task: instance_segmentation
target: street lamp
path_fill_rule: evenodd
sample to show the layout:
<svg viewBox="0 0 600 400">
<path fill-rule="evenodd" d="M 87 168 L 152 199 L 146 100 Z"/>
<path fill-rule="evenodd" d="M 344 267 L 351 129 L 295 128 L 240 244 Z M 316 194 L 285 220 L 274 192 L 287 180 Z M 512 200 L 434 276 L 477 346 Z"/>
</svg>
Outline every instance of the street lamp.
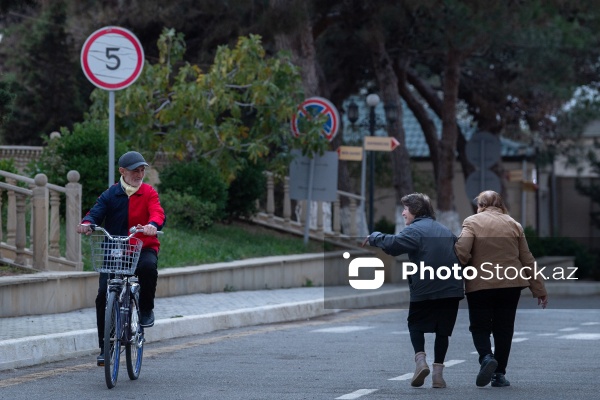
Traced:
<svg viewBox="0 0 600 400">
<path fill-rule="evenodd" d="M 373 232 L 374 222 L 374 176 L 375 158 L 374 154 L 370 151 L 369 160 L 369 219 L 368 228 L 369 232 Z M 372 93 L 366 97 L 366 102 L 369 109 L 369 117 L 367 125 L 370 136 L 375 136 L 375 129 L 385 127 L 386 124 L 377 125 L 375 109 L 380 101 L 379 95 Z M 352 100 L 347 108 L 347 118 L 354 127 L 359 118 L 358 105 Z M 397 117 L 397 107 L 395 102 L 385 104 L 384 108 L 387 121 L 392 122 L 396 121 Z M 363 156 L 361 176 L 361 211 L 364 210 L 364 191 L 366 168 L 365 160 Z M 363 123 L 358 126 L 366 126 Z"/>
</svg>

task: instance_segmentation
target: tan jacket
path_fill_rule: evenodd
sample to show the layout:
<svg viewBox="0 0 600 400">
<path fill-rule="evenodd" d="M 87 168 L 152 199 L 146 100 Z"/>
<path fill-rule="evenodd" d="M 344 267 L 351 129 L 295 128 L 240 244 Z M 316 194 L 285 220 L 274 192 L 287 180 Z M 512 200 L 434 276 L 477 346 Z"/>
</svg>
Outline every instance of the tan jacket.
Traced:
<svg viewBox="0 0 600 400">
<path fill-rule="evenodd" d="M 455 246 L 458 258 L 463 266 L 472 266 L 478 271 L 475 279 L 465 279 L 465 288 L 467 293 L 485 289 L 516 287 L 529 287 L 534 297 L 547 296 L 542 274 L 534 280 L 535 260 L 528 247 L 522 226 L 510 216 L 502 213 L 501 209 L 494 207 L 489 207 L 483 211 L 469 217 L 464 220 L 461 233 Z M 537 266 L 539 270 L 543 266 Z"/>
</svg>

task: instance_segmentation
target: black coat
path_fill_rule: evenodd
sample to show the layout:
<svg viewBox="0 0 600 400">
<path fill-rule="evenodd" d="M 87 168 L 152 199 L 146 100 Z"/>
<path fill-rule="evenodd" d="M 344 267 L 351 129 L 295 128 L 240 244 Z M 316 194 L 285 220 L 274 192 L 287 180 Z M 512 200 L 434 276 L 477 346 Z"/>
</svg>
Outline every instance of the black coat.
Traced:
<svg viewBox="0 0 600 400">
<path fill-rule="evenodd" d="M 459 261 L 454 250 L 454 245 L 457 239 L 450 230 L 430 217 L 418 217 L 397 235 L 384 234 L 380 232 L 373 232 L 369 237 L 369 245 L 381 248 L 387 254 L 395 256 L 407 253 L 410 261 L 419 267 L 419 271 L 413 275 L 408 275 L 411 302 L 455 297 L 464 298 L 464 286 L 462 278 L 457 280 L 454 273 L 447 279 L 439 279 L 435 274 L 431 280 L 429 272 L 425 272 L 423 280 L 420 276 L 420 264 L 431 267 L 435 271 L 442 267 L 446 267 L 451 270 L 455 264 L 460 267 Z"/>
</svg>

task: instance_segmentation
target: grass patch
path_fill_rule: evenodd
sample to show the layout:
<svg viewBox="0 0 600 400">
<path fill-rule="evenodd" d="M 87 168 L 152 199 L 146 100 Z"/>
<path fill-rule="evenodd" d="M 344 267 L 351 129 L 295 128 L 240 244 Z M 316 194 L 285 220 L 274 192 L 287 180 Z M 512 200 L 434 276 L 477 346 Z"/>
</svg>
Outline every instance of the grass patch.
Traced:
<svg viewBox="0 0 600 400">
<path fill-rule="evenodd" d="M 6 265 L 0 265 L 0 276 L 11 276 L 15 275 L 30 274 L 35 272 L 24 268 L 15 267 Z"/>
<path fill-rule="evenodd" d="M 160 237 L 161 249 L 159 255 L 159 269 L 189 266 L 268 256 L 310 253 L 318 253 L 323 251 L 323 242 L 310 241 L 306 246 L 303 241 L 303 237 L 281 232 L 250 223 L 236 222 L 230 224 L 215 224 L 210 229 L 198 231 L 165 227 L 165 234 Z M 82 247 L 84 266 L 84 270 L 92 270 L 89 260 L 90 256 L 89 242 L 83 236 Z"/>
</svg>

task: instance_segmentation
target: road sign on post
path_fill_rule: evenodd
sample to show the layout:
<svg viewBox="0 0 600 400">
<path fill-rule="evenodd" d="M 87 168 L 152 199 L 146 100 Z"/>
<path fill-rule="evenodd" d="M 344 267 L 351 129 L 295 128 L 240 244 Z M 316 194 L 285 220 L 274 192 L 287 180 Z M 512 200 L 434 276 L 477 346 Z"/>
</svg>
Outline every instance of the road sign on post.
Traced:
<svg viewBox="0 0 600 400">
<path fill-rule="evenodd" d="M 395 137 L 391 137 L 364 136 L 364 149 L 367 151 L 381 151 L 390 152 L 394 150 L 400 143 Z"/>
<path fill-rule="evenodd" d="M 338 156 L 339 161 L 361 161 L 363 158 L 364 148 L 357 146 L 339 146 L 337 150 Z"/>
<path fill-rule="evenodd" d="M 84 43 L 81 53 L 81 63 L 84 74 L 90 82 L 99 88 L 109 91 L 109 147 L 108 152 L 109 160 L 108 187 L 114 183 L 114 135 L 115 129 L 114 102 L 114 91 L 124 89 L 135 82 L 143 70 L 144 54 L 141 44 L 135 35 L 125 28 L 110 26 L 100 29 L 91 34 Z"/>
<path fill-rule="evenodd" d="M 501 192 L 501 182 L 498 176 L 493 172 L 489 168 L 496 164 L 501 158 L 501 143 L 498 137 L 488 132 L 479 131 L 475 133 L 466 145 L 466 154 L 468 159 L 477 167 L 477 171 L 472 172 L 467 178 L 465 184 L 467 195 L 472 199 L 485 190 L 492 190 L 497 192 Z"/>
<path fill-rule="evenodd" d="M 299 105 L 297 113 L 292 116 L 291 125 L 292 136 L 299 137 L 302 133 L 299 129 L 299 121 L 305 118 L 308 119 L 320 114 L 325 115 L 327 119 L 323 126 L 321 134 L 325 139 L 331 142 L 337 133 L 339 128 L 340 121 L 339 114 L 336 107 L 329 100 L 319 97 L 312 97 L 307 99 Z M 313 199 L 313 183 L 315 171 L 315 159 L 317 155 L 313 153 L 308 159 L 309 160 L 306 202 L 306 214 L 304 232 L 304 243 L 308 244 L 311 207 L 311 203 Z M 336 172 L 334 177 L 334 181 L 330 181 L 329 185 L 337 189 L 337 159 L 336 161 Z M 294 184 L 292 180 L 290 176 L 290 184 Z M 331 152 L 337 158 L 336 152 Z"/>
</svg>

